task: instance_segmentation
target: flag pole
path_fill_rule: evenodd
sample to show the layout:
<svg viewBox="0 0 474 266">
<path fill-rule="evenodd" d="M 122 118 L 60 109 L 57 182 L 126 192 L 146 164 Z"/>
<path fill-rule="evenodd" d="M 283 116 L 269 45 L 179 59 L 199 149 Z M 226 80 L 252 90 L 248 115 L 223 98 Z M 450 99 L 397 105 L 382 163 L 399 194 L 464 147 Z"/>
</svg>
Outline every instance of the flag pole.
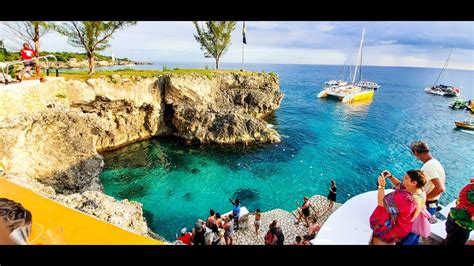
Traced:
<svg viewBox="0 0 474 266">
<path fill-rule="evenodd" d="M 244 63 L 244 45 L 246 44 L 242 43 L 242 66 Z"/>
<path fill-rule="evenodd" d="M 246 43 L 246 31 L 245 20 L 243 23 L 242 33 L 243 37 L 242 46 L 242 68 L 244 64 L 244 47 Z"/>
</svg>

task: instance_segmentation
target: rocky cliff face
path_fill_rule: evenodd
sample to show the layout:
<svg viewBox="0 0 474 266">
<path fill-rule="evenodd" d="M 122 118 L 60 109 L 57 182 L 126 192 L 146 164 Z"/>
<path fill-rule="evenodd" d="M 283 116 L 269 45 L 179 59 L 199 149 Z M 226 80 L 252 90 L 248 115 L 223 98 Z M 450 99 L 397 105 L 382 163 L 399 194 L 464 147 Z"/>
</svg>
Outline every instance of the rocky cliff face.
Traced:
<svg viewBox="0 0 474 266">
<path fill-rule="evenodd" d="M 48 101 L 38 101 L 37 105 L 43 104 L 43 107 L 37 106 L 32 113 L 27 109 L 0 120 L 0 164 L 9 179 L 48 197 L 134 232 L 147 235 L 149 230 L 142 212 L 141 203 L 126 201 L 118 201 L 102 193 L 103 189 L 98 177 L 104 165 L 103 157 L 97 152 L 115 148 L 144 139 L 149 138 L 157 134 L 162 113 L 160 91 L 156 89 L 156 78 L 130 81 L 102 79 L 83 81 L 55 81 L 53 90 L 61 83 L 62 92 L 65 96 L 56 101 L 52 98 Z M 8 95 L 15 99 L 14 92 L 10 91 Z M 48 82 L 41 85 L 47 91 Z M 17 105 L 22 106 L 20 100 Z M 34 100 L 29 98 L 29 102 Z"/>
<path fill-rule="evenodd" d="M 115 76 L 111 80 L 103 79 L 90 79 L 85 82 L 75 81 L 68 81 L 68 93 L 69 103 L 71 107 L 79 110 L 83 113 L 91 114 L 95 114 L 100 121 L 100 126 L 95 128 L 93 134 L 97 135 L 96 147 L 99 152 L 115 149 L 137 141 L 148 139 L 158 134 L 160 125 L 164 125 L 163 118 L 163 106 L 161 94 L 155 78 L 151 78 L 135 80 L 125 79 Z"/>
<path fill-rule="evenodd" d="M 21 108 L 11 116 L 4 112 L 6 118 L 0 116 L 0 166 L 8 178 L 53 199 L 129 230 L 145 235 L 149 233 L 142 211 L 141 204 L 127 201 L 118 201 L 102 193 L 103 189 L 98 177 L 104 165 L 103 158 L 98 152 L 114 149 L 135 142 L 157 136 L 173 135 L 192 143 L 242 144 L 280 142 L 279 133 L 268 127 L 263 118 L 278 108 L 283 96 L 278 87 L 278 79 L 272 75 L 217 72 L 211 77 L 198 74 L 168 74 L 153 78 L 127 77 L 115 75 L 109 78 L 82 80 L 57 81 L 54 86 L 61 88 L 61 97 L 51 97 L 51 101 L 38 103 L 34 110 L 21 112 Z M 15 103 L 21 106 L 21 101 Z"/>
<path fill-rule="evenodd" d="M 262 74 L 248 75 L 240 75 L 236 73 L 216 72 L 212 78 L 200 74 L 188 75 L 168 75 L 160 77 L 160 83 L 163 89 L 167 113 L 171 118 L 167 124 L 173 131 L 173 135 L 194 143 L 207 143 L 230 144 L 240 143 L 244 144 L 255 143 L 271 143 L 280 141 L 280 136 L 276 131 L 268 127 L 267 123 L 261 119 L 270 114 L 278 108 L 283 97 L 278 86 L 278 80 L 275 76 Z"/>
</svg>

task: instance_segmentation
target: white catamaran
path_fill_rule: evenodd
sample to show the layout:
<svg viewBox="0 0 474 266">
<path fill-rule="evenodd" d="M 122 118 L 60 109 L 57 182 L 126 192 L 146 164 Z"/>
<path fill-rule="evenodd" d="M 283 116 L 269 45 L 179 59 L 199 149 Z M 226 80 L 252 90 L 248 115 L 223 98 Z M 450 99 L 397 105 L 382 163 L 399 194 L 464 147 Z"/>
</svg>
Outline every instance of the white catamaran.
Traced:
<svg viewBox="0 0 474 266">
<path fill-rule="evenodd" d="M 440 78 L 445 71 L 448 65 L 453 49 L 451 49 L 451 50 L 448 57 L 435 82 L 432 86 L 425 88 L 425 91 L 432 94 L 444 96 L 449 97 L 456 97 L 460 95 L 460 88 L 453 86 L 440 84 L 436 85 L 440 79 Z"/>
<path fill-rule="evenodd" d="M 375 88 L 376 90 L 380 86 L 374 82 L 366 81 L 361 81 L 362 50 L 364 37 L 365 33 L 365 27 L 362 32 L 362 36 L 360 44 L 357 62 L 355 67 L 354 72 L 352 79 L 350 83 L 346 81 L 342 80 L 332 80 L 325 82 L 325 87 L 318 95 L 319 98 L 328 97 L 332 97 L 340 100 L 345 103 L 351 103 L 357 101 L 365 100 L 369 100 L 373 98 Z M 359 69 L 359 80 L 360 81 L 356 82 L 357 72 Z"/>
</svg>

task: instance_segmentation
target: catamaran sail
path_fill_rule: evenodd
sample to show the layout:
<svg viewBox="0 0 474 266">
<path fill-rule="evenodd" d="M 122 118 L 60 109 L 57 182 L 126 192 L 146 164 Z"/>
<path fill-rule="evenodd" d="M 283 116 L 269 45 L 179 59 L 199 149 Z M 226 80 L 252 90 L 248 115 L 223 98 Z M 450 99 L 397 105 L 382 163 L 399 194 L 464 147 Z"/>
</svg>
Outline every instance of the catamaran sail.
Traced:
<svg viewBox="0 0 474 266">
<path fill-rule="evenodd" d="M 325 89 L 318 94 L 318 98 L 329 97 L 334 97 L 344 102 L 348 102 L 348 103 L 356 101 L 372 99 L 374 92 L 374 87 L 371 85 L 375 84 L 377 88 L 379 87 L 376 84 L 377 83 L 369 84 L 366 82 L 359 85 L 361 82 L 361 78 L 362 54 L 363 42 L 365 33 L 365 29 L 364 27 L 362 34 L 357 60 L 354 71 L 353 75 L 351 75 L 351 79 L 350 83 L 346 81 L 342 80 L 332 80 L 325 82 Z M 358 81 L 356 82 L 358 75 L 359 77 Z M 356 74 L 359 70 L 359 75 Z"/>
<path fill-rule="evenodd" d="M 450 52 L 446 61 L 437 78 L 435 82 L 432 86 L 425 88 L 425 91 L 432 94 L 450 97 L 455 97 L 460 95 L 460 88 L 458 88 L 454 86 L 448 85 L 438 84 L 438 82 L 444 73 L 446 73 L 445 70 L 446 70 L 453 51 L 453 48 L 451 48 Z"/>
</svg>

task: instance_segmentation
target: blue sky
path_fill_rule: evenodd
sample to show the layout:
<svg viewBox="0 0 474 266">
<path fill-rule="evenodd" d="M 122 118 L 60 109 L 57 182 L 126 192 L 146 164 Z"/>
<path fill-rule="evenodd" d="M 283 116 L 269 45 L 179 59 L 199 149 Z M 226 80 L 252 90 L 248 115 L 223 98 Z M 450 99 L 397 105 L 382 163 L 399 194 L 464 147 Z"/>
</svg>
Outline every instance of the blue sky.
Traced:
<svg viewBox="0 0 474 266">
<path fill-rule="evenodd" d="M 245 48 L 245 63 L 324 64 L 343 64 L 356 48 L 361 36 L 362 28 L 366 28 L 363 63 L 367 65 L 424 67 L 442 67 L 449 53 L 450 48 L 455 47 L 449 64 L 449 68 L 474 70 L 474 22 L 362 22 L 319 22 L 247 21 L 247 44 Z M 204 57 L 199 45 L 194 38 L 195 29 L 192 22 L 180 21 L 182 22 L 140 22 L 136 25 L 120 31 L 115 34 L 110 47 L 101 53 L 109 55 L 113 52 L 116 57 L 127 57 L 134 60 L 168 62 L 213 62 Z M 240 62 L 242 54 L 242 22 L 239 21 L 232 37 L 232 43 L 227 52 L 222 58 L 220 62 Z M 67 38 L 55 33 L 48 33 L 42 40 L 42 49 L 50 51 L 81 51 L 67 44 Z M 0 39 L 5 39 L 8 48 L 16 49 L 20 46 L 4 31 L 0 31 Z"/>
</svg>

